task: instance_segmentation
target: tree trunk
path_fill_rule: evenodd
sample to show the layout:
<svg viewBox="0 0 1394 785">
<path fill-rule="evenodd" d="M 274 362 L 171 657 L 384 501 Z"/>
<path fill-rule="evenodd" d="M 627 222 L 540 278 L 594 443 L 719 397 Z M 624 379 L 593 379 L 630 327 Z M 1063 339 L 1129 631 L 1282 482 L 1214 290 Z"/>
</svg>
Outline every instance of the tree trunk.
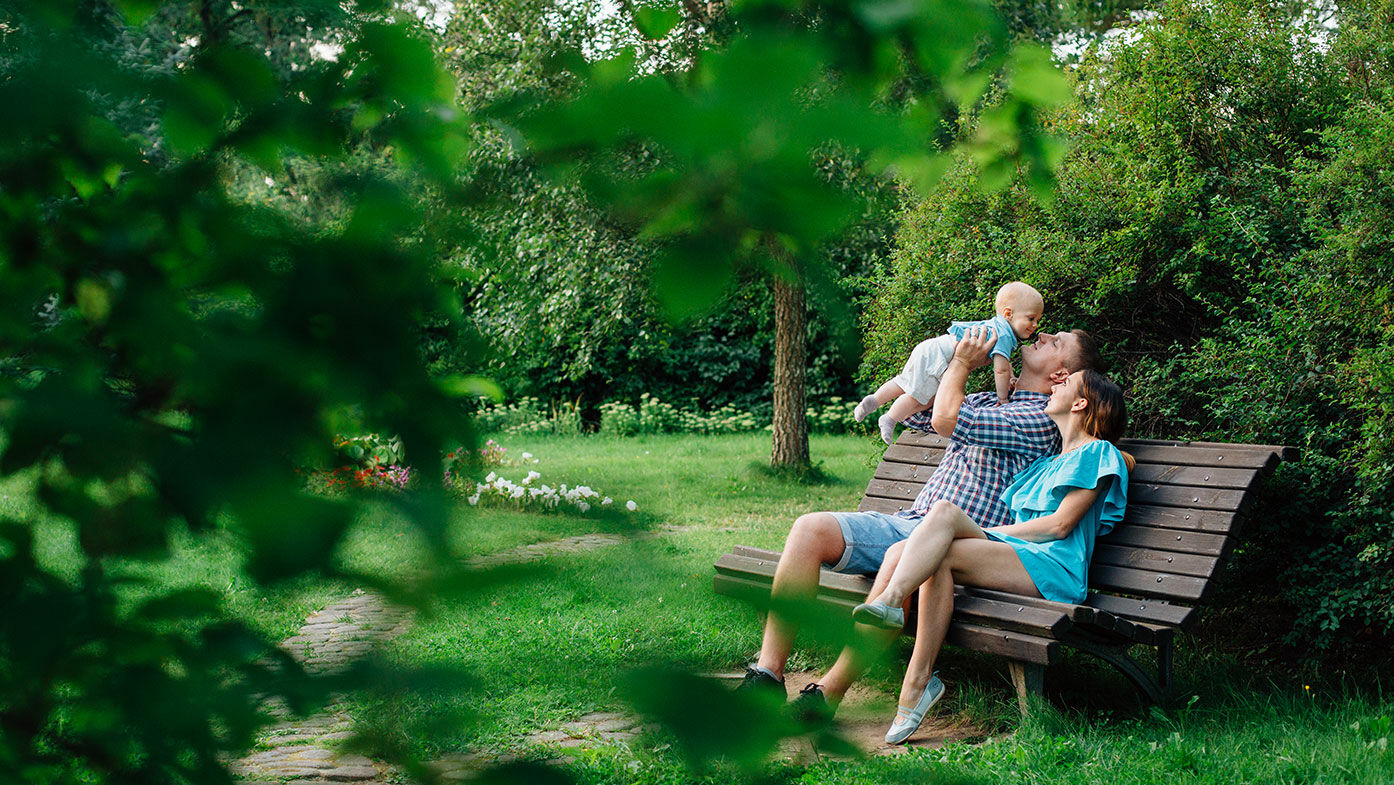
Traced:
<svg viewBox="0 0 1394 785">
<path fill-rule="evenodd" d="M 776 274 L 773 281 L 775 321 L 775 345 L 773 377 L 773 441 L 771 466 L 776 469 L 802 469 L 810 466 L 806 397 L 807 315 L 804 289 L 800 280 L 788 280 Z"/>
</svg>

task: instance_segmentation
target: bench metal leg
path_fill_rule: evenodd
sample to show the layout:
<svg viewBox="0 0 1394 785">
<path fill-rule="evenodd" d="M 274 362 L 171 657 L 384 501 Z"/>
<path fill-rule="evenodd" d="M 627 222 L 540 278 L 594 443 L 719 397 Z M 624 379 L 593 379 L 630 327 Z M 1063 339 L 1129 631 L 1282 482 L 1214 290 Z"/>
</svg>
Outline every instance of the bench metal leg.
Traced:
<svg viewBox="0 0 1394 785">
<path fill-rule="evenodd" d="M 1131 680 L 1138 689 L 1150 700 L 1156 704 L 1164 703 L 1170 679 L 1170 644 L 1160 647 L 1158 660 L 1161 679 L 1154 678 L 1140 664 L 1127 654 L 1126 649 L 1115 646 L 1095 644 L 1073 639 L 1070 644 L 1109 663 Z"/>
<path fill-rule="evenodd" d="M 1038 664 L 1012 660 L 1008 664 L 1011 679 L 1018 698 L 1021 713 L 1025 717 L 1029 712 L 1032 697 L 1040 697 L 1043 693 L 1044 666 Z"/>
</svg>

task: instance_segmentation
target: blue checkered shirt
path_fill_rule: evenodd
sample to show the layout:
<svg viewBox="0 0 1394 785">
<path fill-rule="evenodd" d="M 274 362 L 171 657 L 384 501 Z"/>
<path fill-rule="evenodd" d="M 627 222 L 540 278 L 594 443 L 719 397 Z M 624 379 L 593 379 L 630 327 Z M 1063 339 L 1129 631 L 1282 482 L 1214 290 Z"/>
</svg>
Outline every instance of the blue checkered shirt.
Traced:
<svg viewBox="0 0 1394 785">
<path fill-rule="evenodd" d="M 926 483 L 910 509 L 899 512 L 900 517 L 921 519 L 936 500 L 945 499 L 962 509 L 973 521 L 986 528 L 1013 522 L 1001 496 L 1015 475 L 1039 456 L 1059 451 L 1061 443 L 1058 428 L 1043 410 L 1049 396 L 1038 392 L 1016 391 L 1006 405 L 997 405 L 996 392 L 977 393 L 967 396 L 959 411 L 957 423 L 938 467 Z M 916 430 L 931 432 L 932 412 L 928 410 L 908 417 L 903 424 Z"/>
</svg>

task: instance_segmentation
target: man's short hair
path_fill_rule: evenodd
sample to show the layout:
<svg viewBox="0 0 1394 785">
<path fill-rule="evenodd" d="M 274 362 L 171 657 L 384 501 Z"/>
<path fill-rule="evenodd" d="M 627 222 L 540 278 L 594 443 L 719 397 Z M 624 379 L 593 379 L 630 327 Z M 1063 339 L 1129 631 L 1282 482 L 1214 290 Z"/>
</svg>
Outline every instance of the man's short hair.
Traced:
<svg viewBox="0 0 1394 785">
<path fill-rule="evenodd" d="M 1073 357 L 1066 364 L 1071 373 L 1087 369 L 1103 372 L 1104 368 L 1104 362 L 1099 349 L 1099 342 L 1094 336 L 1083 330 L 1078 329 L 1071 331 L 1078 341 Z"/>
</svg>

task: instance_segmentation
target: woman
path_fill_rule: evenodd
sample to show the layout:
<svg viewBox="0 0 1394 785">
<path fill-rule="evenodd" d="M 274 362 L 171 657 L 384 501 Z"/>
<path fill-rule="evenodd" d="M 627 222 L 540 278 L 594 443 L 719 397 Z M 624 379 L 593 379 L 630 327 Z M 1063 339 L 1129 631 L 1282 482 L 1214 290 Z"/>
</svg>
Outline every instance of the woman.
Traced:
<svg viewBox="0 0 1394 785">
<path fill-rule="evenodd" d="M 1002 495 L 1017 522 L 984 531 L 951 502 L 938 501 L 898 552 L 888 552 L 883 569 L 893 570 L 884 590 L 875 599 L 854 609 L 855 621 L 886 629 L 901 628 L 908 598 L 920 585 L 920 629 L 903 684 L 896 718 L 885 740 L 900 744 L 916 730 L 930 707 L 943 695 L 944 687 L 932 670 L 953 613 L 953 582 L 1070 603 L 1081 603 L 1086 597 L 1087 571 L 1096 537 L 1111 530 L 1123 517 L 1131 458 L 1114 445 L 1126 427 L 1126 412 L 1120 387 L 1101 374 L 1085 369 L 1054 386 L 1045 410 L 1062 432 L 1061 454 L 1042 457 L 1024 469 Z"/>
</svg>

